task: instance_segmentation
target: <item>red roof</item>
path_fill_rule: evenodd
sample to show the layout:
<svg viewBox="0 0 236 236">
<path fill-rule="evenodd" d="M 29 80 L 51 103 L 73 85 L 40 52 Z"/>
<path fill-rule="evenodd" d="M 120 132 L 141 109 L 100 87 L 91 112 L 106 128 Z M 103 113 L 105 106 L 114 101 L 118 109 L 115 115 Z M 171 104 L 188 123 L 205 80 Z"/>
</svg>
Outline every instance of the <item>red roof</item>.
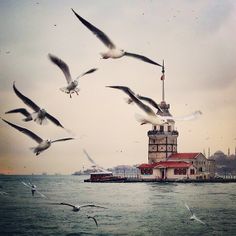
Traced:
<svg viewBox="0 0 236 236">
<path fill-rule="evenodd" d="M 178 161 L 161 161 L 161 162 L 149 164 L 142 164 L 139 166 L 138 167 L 139 169 L 148 168 L 160 168 L 162 167 L 169 168 L 167 167 L 172 168 L 187 168 L 191 166 L 193 164 L 191 163 L 184 162 Z"/>
<path fill-rule="evenodd" d="M 194 159 L 201 153 L 175 153 L 168 157 L 168 159 Z"/>
<path fill-rule="evenodd" d="M 174 168 L 187 168 L 191 166 L 193 164 L 191 163 L 176 161 L 166 161 L 164 162 L 160 162 L 156 164 L 155 168 L 165 167 Z"/>
</svg>

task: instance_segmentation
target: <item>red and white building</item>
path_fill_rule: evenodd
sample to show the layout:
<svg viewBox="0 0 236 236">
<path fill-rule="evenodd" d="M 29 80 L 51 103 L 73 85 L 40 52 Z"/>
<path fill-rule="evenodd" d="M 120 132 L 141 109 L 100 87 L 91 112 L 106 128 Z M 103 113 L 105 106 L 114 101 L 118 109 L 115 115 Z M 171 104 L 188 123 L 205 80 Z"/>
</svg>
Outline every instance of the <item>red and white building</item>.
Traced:
<svg viewBox="0 0 236 236">
<path fill-rule="evenodd" d="M 205 179 L 214 178 L 215 174 L 215 170 L 214 166 L 215 164 L 213 160 L 208 160 L 201 152 L 195 153 L 177 153 L 177 139 L 179 134 L 175 127 L 175 121 L 171 119 L 165 124 L 161 125 L 152 127 L 152 130 L 148 131 L 149 142 L 148 147 L 148 164 L 142 164 L 138 167 L 140 170 L 140 178 L 145 179 L 173 180 L 186 179 Z M 164 113 L 157 112 L 158 115 L 171 116 L 169 111 L 170 105 L 164 101 L 164 80 L 162 80 L 163 86 L 163 90 L 162 101 L 159 105 L 163 112 Z"/>
</svg>

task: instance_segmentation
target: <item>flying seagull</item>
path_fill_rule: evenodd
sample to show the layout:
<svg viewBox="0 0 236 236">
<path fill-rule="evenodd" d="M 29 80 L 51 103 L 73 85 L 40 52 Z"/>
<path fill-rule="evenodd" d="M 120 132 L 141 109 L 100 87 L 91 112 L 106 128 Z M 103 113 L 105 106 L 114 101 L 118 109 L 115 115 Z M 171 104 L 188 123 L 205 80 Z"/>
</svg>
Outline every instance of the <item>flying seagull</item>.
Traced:
<svg viewBox="0 0 236 236">
<path fill-rule="evenodd" d="M 81 22 L 83 24 L 93 33 L 108 47 L 109 51 L 105 52 L 106 53 L 101 53 L 102 59 L 114 58 L 112 59 L 120 58 L 124 56 L 128 56 L 136 58 L 148 63 L 162 67 L 163 66 L 158 63 L 157 63 L 150 59 L 142 55 L 131 53 L 127 52 L 122 49 L 118 49 L 115 45 L 106 34 L 87 21 L 79 15 L 72 9 L 73 12 L 76 16 Z"/>
<path fill-rule="evenodd" d="M 93 219 L 97 227 L 98 227 L 98 224 L 96 218 L 88 215 L 87 216 L 88 219 Z"/>
<path fill-rule="evenodd" d="M 31 131 L 27 129 L 16 125 L 12 123 L 1 118 L 4 122 L 21 132 L 25 134 L 35 140 L 38 144 L 38 146 L 31 148 L 36 155 L 36 156 L 40 154 L 42 152 L 50 147 L 52 143 L 61 141 L 65 141 L 75 139 L 73 138 L 65 138 L 54 140 L 49 140 L 51 139 L 44 140 Z"/>
<path fill-rule="evenodd" d="M 64 205 L 72 207 L 72 211 L 76 212 L 80 211 L 81 208 L 86 207 L 94 207 L 107 209 L 104 207 L 92 204 L 77 205 L 73 205 L 68 203 L 61 202 L 63 203 L 53 203 L 53 205 Z"/>
<path fill-rule="evenodd" d="M 0 191 L 0 195 L 8 195 L 8 193 L 3 191 Z"/>
<path fill-rule="evenodd" d="M 101 167 L 95 163 L 95 162 L 89 155 L 85 149 L 83 149 L 83 151 L 87 158 L 93 165 L 93 167 L 97 167 L 96 168 L 100 170 L 98 171 L 107 172 L 107 170 L 106 170 L 102 167 Z"/>
<path fill-rule="evenodd" d="M 129 96 L 131 100 L 139 106 L 148 116 L 146 117 L 137 117 L 141 124 L 148 123 L 155 125 L 160 125 L 165 123 L 166 121 L 162 119 L 162 117 L 158 115 L 148 106 L 142 102 L 137 98 L 135 94 L 130 88 L 123 86 L 105 86 L 107 87 L 121 90 Z"/>
<path fill-rule="evenodd" d="M 62 71 L 66 79 L 68 85 L 65 87 L 60 88 L 60 90 L 70 95 L 70 99 L 72 97 L 71 95 L 72 93 L 76 93 L 78 95 L 79 90 L 78 85 L 78 79 L 84 76 L 85 75 L 95 72 L 97 69 L 98 68 L 93 68 L 85 72 L 80 75 L 74 80 L 72 80 L 69 68 L 67 64 L 64 61 L 57 57 L 51 54 L 48 54 L 48 56 L 52 63 L 53 63 L 59 67 Z"/>
<path fill-rule="evenodd" d="M 33 187 L 34 189 L 41 197 L 46 198 L 47 198 L 47 197 L 36 189 L 36 185 L 33 184 L 29 182 L 30 183 L 26 183 L 23 181 L 21 181 L 21 183 L 32 190 Z"/>
<path fill-rule="evenodd" d="M 202 224 L 206 225 L 206 223 L 205 223 L 198 218 L 196 216 L 186 203 L 185 202 L 185 207 L 190 211 L 191 215 L 190 220 L 194 221 L 195 220 Z"/>
<path fill-rule="evenodd" d="M 173 116 L 169 116 L 161 115 L 163 120 L 164 119 L 167 122 L 169 120 L 181 121 L 185 121 L 197 119 L 201 114 L 202 116 L 202 112 L 199 110 L 196 111 L 190 114 L 178 117 Z M 152 99 L 151 98 L 138 95 L 137 94 L 137 98 L 139 98 L 139 99 L 147 102 L 151 105 L 157 109 L 159 114 L 164 114 L 163 111 L 157 103 Z"/>
<path fill-rule="evenodd" d="M 29 121 L 33 120 L 37 123 L 41 125 L 46 123 L 48 119 L 56 125 L 61 127 L 64 128 L 60 122 L 54 117 L 48 113 L 45 109 L 41 108 L 37 105 L 31 100 L 27 97 L 22 94 L 16 87 L 14 81 L 13 86 L 14 91 L 19 98 L 27 105 L 35 111 L 33 113 L 29 113 L 26 109 L 22 108 L 20 108 L 12 110 L 5 112 L 5 114 L 14 113 L 20 113 L 26 117 L 26 118 L 23 119 L 23 121 Z"/>
</svg>

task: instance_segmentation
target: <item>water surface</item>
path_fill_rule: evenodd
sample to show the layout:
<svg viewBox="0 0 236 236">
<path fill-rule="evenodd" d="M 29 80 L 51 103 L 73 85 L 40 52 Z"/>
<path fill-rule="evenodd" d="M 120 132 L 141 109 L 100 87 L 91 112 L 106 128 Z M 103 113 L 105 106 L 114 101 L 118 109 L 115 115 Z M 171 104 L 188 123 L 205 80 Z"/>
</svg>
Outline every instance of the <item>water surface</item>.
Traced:
<svg viewBox="0 0 236 236">
<path fill-rule="evenodd" d="M 227 235 L 231 236 L 236 234 L 236 183 L 198 183 L 200 184 L 169 183 L 83 183 L 84 176 L 0 176 L 0 191 L 4 191 L 9 194 L 4 196 L 0 195 L 0 235 L 69 235 L 67 236 L 85 235 L 165 235 L 169 236 L 174 235 Z M 107 207 L 109 209 L 87 208 L 80 209 L 80 212 L 72 212 L 70 207 L 50 204 L 59 202 L 66 202 L 74 204 L 80 204 L 93 203 L 98 205 Z M 45 199 L 36 194 L 35 197 L 31 197 L 31 191 L 20 182 L 23 181 L 31 181 L 38 186 L 36 188 L 49 198 Z M 199 218 L 207 224 L 205 225 L 189 220 L 190 214 L 184 205 L 184 202 L 188 204 Z M 93 220 L 87 219 L 86 215 L 95 216 L 98 222 L 98 229 Z"/>
</svg>

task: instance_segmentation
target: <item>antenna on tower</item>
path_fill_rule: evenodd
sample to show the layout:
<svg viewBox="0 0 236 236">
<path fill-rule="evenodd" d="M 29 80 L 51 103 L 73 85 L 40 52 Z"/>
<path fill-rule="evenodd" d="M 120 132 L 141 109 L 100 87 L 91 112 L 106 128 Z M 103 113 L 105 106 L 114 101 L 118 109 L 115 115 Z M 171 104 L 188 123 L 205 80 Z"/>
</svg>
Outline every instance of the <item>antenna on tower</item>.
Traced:
<svg viewBox="0 0 236 236">
<path fill-rule="evenodd" d="M 165 94 L 164 87 L 165 73 L 164 61 L 163 59 L 162 68 L 162 74 L 161 78 L 162 82 L 162 101 L 165 101 Z"/>
</svg>

